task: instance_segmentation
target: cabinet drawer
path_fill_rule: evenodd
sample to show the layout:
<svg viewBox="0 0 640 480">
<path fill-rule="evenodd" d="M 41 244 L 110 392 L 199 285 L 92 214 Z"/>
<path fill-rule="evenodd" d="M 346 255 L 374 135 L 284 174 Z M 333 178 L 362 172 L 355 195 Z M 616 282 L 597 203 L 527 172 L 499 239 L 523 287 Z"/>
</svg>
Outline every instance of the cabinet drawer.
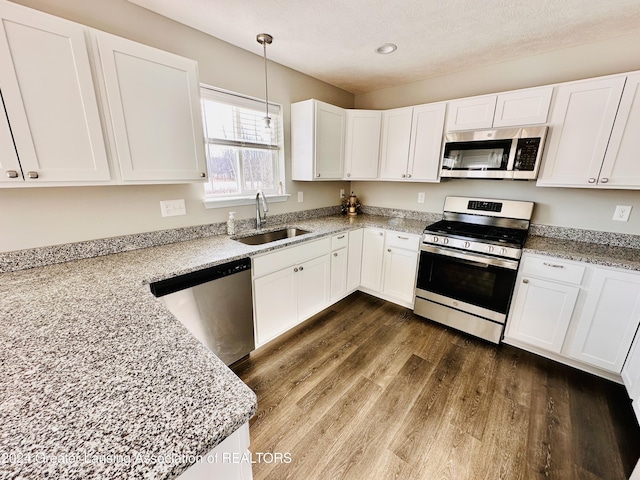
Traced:
<svg viewBox="0 0 640 480">
<path fill-rule="evenodd" d="M 414 235 L 401 232 L 387 231 L 386 238 L 386 247 L 395 247 L 402 248 L 415 251 L 419 250 L 420 241 L 420 237 Z"/>
<path fill-rule="evenodd" d="M 528 275 L 555 280 L 561 282 L 579 285 L 582 281 L 585 270 L 584 266 L 567 263 L 552 257 L 544 258 L 540 257 L 525 257 L 522 271 L 523 275 Z"/>
<path fill-rule="evenodd" d="M 317 257 L 330 252 L 331 242 L 331 238 L 327 237 L 322 239 L 301 244 L 254 257 L 252 266 L 253 272 L 253 277 L 256 278 L 276 271 Z"/>
<path fill-rule="evenodd" d="M 349 232 L 343 232 L 342 233 L 332 236 L 331 241 L 331 250 L 335 250 L 349 246 L 348 245 Z"/>
</svg>

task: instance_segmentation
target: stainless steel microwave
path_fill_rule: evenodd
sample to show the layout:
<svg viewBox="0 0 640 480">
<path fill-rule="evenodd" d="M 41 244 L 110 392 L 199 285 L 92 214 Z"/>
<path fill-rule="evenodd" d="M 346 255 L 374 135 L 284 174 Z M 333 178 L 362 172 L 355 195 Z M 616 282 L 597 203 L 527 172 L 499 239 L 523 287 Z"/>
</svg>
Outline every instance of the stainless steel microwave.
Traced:
<svg viewBox="0 0 640 480">
<path fill-rule="evenodd" d="M 548 126 L 532 126 L 526 127 L 506 128 L 487 130 L 463 131 L 446 133 L 445 138 L 441 170 L 441 177 L 465 178 L 516 179 L 536 179 L 538 173 Z"/>
</svg>

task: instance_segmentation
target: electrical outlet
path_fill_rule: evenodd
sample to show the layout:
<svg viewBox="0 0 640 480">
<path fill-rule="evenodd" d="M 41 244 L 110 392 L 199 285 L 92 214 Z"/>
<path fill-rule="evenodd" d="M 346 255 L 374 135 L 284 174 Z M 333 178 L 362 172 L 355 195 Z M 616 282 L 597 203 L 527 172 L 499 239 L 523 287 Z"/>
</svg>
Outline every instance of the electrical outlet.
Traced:
<svg viewBox="0 0 640 480">
<path fill-rule="evenodd" d="M 185 203 L 184 199 L 177 199 L 179 200 L 160 201 L 161 213 L 163 217 L 186 215 L 186 210 Z"/>
<path fill-rule="evenodd" d="M 342 199 L 345 195 L 345 191 L 344 189 L 340 189 L 340 199 Z"/>
<path fill-rule="evenodd" d="M 418 203 L 423 204 L 425 203 L 425 192 L 419 192 L 418 195 Z"/>
<path fill-rule="evenodd" d="M 302 203 L 303 201 L 304 195 L 303 197 L 303 192 L 301 191 L 299 192 L 298 193 L 298 203 Z"/>
<path fill-rule="evenodd" d="M 627 222 L 629 218 L 632 207 L 630 206 L 622 206 L 618 205 L 615 210 L 613 218 L 613 220 L 618 221 L 622 221 Z"/>
</svg>

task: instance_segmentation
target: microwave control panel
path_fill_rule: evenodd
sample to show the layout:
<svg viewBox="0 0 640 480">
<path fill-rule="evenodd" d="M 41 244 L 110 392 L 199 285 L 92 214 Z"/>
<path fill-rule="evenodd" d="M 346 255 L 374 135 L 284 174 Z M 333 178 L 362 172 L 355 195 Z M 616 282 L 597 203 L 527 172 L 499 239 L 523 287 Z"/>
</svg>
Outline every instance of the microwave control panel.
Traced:
<svg viewBox="0 0 640 480">
<path fill-rule="evenodd" d="M 523 139 L 518 139 L 514 164 L 514 169 L 522 171 L 533 171 L 535 167 L 540 145 L 540 138 L 521 138 Z"/>
</svg>

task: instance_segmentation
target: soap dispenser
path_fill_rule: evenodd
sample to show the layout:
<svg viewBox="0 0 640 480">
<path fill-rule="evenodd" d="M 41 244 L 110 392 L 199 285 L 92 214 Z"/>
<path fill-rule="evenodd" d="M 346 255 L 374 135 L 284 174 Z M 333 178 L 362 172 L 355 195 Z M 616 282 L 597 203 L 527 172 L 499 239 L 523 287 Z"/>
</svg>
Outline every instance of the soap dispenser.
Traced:
<svg viewBox="0 0 640 480">
<path fill-rule="evenodd" d="M 230 235 L 235 235 L 236 231 L 235 218 L 234 216 L 235 212 L 229 212 L 229 217 L 227 221 L 227 234 Z"/>
</svg>

